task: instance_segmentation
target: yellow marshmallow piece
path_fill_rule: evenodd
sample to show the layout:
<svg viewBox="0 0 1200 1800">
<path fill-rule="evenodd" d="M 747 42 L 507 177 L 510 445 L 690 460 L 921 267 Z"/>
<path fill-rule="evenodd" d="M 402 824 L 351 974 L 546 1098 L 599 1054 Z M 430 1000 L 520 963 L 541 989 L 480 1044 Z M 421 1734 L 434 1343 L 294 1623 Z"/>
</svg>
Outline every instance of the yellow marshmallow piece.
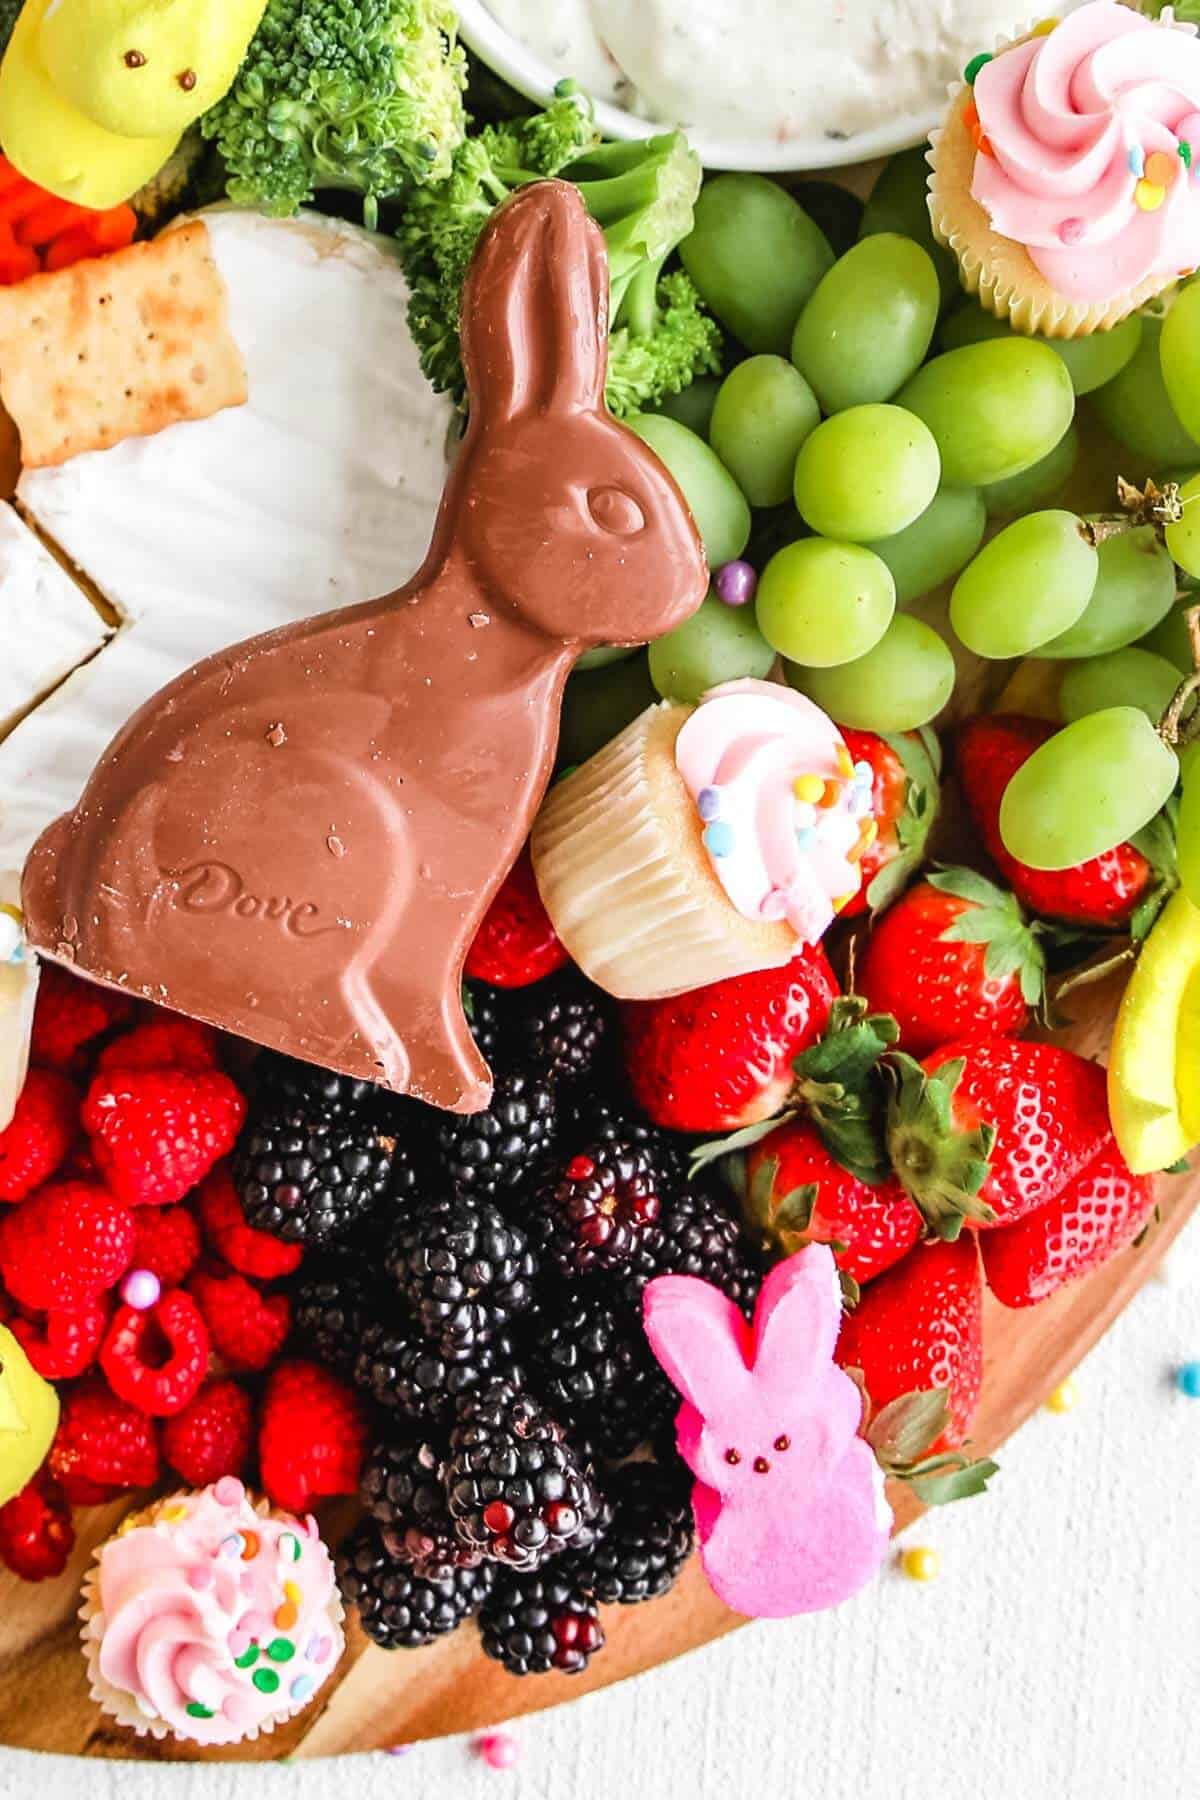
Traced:
<svg viewBox="0 0 1200 1800">
<path fill-rule="evenodd" d="M 43 1462 L 53 1439 L 60 1416 L 57 1392 L 33 1368 L 18 1341 L 7 1328 L 0 1326 L 0 1506 L 6 1503 L 26 1486 Z"/>
</svg>

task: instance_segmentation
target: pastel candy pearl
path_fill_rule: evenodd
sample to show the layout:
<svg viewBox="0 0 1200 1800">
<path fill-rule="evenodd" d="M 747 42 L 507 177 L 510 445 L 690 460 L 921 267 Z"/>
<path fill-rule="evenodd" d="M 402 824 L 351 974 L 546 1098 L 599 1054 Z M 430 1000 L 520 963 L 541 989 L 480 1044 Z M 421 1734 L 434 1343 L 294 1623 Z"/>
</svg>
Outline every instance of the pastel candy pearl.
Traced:
<svg viewBox="0 0 1200 1800">
<path fill-rule="evenodd" d="M 158 1276 L 148 1269 L 134 1269 L 127 1274 L 121 1285 L 121 1296 L 124 1302 L 136 1311 L 147 1311 L 156 1305 L 161 1295 L 161 1284 Z"/>
<path fill-rule="evenodd" d="M 222 1506 L 234 1507 L 240 1504 L 246 1492 L 241 1481 L 231 1475 L 219 1478 L 213 1489 L 213 1497 Z"/>
</svg>

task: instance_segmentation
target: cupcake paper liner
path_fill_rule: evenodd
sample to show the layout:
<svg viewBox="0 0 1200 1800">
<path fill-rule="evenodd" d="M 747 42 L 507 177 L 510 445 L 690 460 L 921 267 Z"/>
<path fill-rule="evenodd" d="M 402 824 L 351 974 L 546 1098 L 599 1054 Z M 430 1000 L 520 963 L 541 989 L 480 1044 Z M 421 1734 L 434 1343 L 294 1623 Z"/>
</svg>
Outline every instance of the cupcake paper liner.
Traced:
<svg viewBox="0 0 1200 1800">
<path fill-rule="evenodd" d="M 658 999 L 717 981 L 787 963 L 799 947 L 796 934 L 787 923 L 745 919 L 730 902 L 711 867 L 692 799 L 674 764 L 674 741 L 692 708 L 666 703 L 646 711 L 591 760 L 551 789 L 535 824 L 530 847 L 540 892 L 556 930 L 576 962 L 597 985 L 621 999 Z"/>
<path fill-rule="evenodd" d="M 976 296 L 982 306 L 1023 333 L 1065 340 L 1112 328 L 1159 293 L 1175 285 L 1174 277 L 1152 276 L 1108 301 L 1088 304 L 1066 300 L 1041 274 L 1023 244 L 994 232 L 985 209 L 970 194 L 976 151 L 963 112 L 973 90 L 962 81 L 953 86 L 945 124 L 930 134 L 928 203 L 935 237 L 955 254 L 964 288 Z M 1028 39 L 1029 34 L 997 41 L 993 54 L 1000 54 Z"/>
</svg>

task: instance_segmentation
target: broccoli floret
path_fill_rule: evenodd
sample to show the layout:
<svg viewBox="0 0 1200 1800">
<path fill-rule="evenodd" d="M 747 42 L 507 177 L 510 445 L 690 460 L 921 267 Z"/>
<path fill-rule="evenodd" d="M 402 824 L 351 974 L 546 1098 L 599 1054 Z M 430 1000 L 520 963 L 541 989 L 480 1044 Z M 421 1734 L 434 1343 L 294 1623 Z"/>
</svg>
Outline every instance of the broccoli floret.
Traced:
<svg viewBox="0 0 1200 1800">
<path fill-rule="evenodd" d="M 464 132 L 465 55 L 456 40 L 457 9 L 441 0 L 271 0 L 230 92 L 202 118 L 202 130 L 216 144 L 227 167 L 229 198 L 275 216 L 290 216 L 322 188 L 362 193 L 366 223 L 375 225 L 379 201 L 397 197 L 412 184 L 446 179 Z"/>
<path fill-rule="evenodd" d="M 409 320 L 426 375 L 438 390 L 463 398 L 458 328 L 463 282 L 478 237 L 492 210 L 520 186 L 550 175 L 574 181 L 606 237 L 612 286 L 607 399 L 614 413 L 623 417 L 686 387 L 697 374 L 719 370 L 721 340 L 718 325 L 705 313 L 690 279 L 681 270 L 662 276 L 665 261 L 690 229 L 701 176 L 700 163 L 679 131 L 632 142 L 601 144 L 588 102 L 566 82 L 544 112 L 485 129 L 459 146 L 449 178 L 412 192 L 398 236 L 411 295 Z"/>
</svg>

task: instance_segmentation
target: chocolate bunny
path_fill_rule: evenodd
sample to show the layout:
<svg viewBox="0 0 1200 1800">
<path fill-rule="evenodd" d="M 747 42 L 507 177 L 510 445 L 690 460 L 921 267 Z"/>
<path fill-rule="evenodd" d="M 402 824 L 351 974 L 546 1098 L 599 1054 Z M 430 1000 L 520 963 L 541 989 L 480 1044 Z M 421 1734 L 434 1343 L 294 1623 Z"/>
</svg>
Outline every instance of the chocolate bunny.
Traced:
<svg viewBox="0 0 1200 1800">
<path fill-rule="evenodd" d="M 526 836 L 552 767 L 563 684 L 579 652 L 597 643 L 643 641 L 687 619 L 707 590 L 704 554 L 684 500 L 664 466 L 604 409 L 608 273 L 603 240 L 571 184 L 543 181 L 508 201 L 485 230 L 467 278 L 462 324 L 471 416 L 423 566 L 406 586 L 383 598 L 268 633 L 194 665 L 139 710 L 105 751 L 76 809 L 45 831 L 26 864 L 22 899 L 31 942 L 89 978 L 136 993 L 277 1049 L 459 1112 L 486 1106 L 491 1083 L 462 1011 L 459 975 L 477 925 Z"/>
</svg>

